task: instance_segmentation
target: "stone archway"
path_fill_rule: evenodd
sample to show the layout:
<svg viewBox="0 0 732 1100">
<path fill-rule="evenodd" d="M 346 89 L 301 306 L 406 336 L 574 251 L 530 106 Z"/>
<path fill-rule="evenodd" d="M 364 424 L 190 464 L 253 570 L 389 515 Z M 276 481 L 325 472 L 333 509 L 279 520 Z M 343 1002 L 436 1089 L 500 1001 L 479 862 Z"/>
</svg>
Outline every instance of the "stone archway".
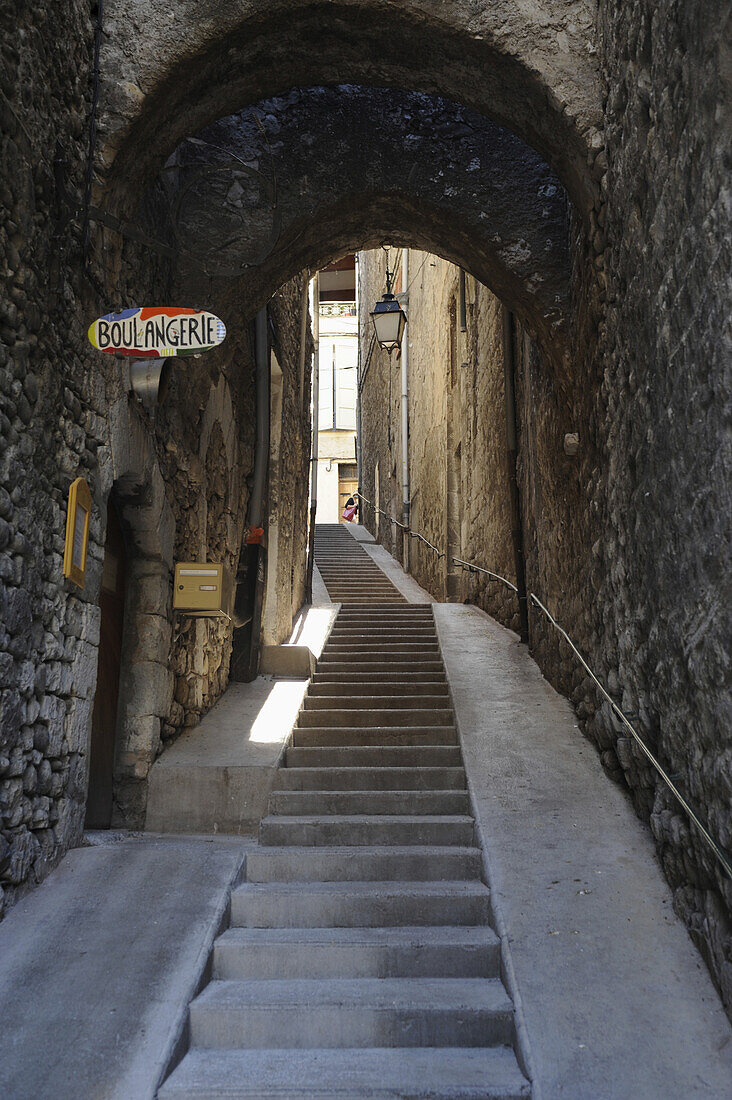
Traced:
<svg viewBox="0 0 732 1100">
<path fill-rule="evenodd" d="M 156 187 L 169 198 L 169 231 L 179 252 L 178 281 L 188 294 L 199 292 L 229 316 L 245 301 L 250 315 L 286 280 L 304 268 L 316 269 L 337 255 L 387 239 L 440 252 L 480 279 L 515 310 L 555 364 L 568 358 L 570 304 L 569 201 L 559 178 L 534 150 L 505 129 L 454 102 L 424 95 L 350 86 L 298 89 L 217 122 L 176 149 Z"/>
<path fill-rule="evenodd" d="M 600 147 L 601 99 L 595 41 L 595 0 L 556 0 L 518 9 L 514 3 L 425 0 L 347 0 L 336 5 L 319 0 L 239 0 L 222 8 L 215 0 L 182 0 L 173 11 L 161 0 L 111 0 L 106 13 L 106 34 L 101 59 L 103 114 L 100 119 L 100 168 L 107 181 L 148 181 L 182 138 L 242 106 L 296 85 L 335 84 L 347 81 L 452 96 L 519 134 L 554 166 L 579 208 L 587 211 L 593 200 L 592 165 Z M 120 191 L 112 205 L 125 202 Z"/>
</svg>

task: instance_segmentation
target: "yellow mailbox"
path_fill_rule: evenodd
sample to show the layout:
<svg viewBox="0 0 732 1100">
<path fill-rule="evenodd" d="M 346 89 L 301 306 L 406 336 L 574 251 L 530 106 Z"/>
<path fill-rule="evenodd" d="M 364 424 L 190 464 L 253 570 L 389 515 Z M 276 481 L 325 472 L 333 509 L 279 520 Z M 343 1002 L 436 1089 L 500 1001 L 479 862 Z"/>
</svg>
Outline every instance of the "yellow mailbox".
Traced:
<svg viewBox="0 0 732 1100">
<path fill-rule="evenodd" d="M 224 564 L 187 562 L 182 562 L 175 565 L 174 597 L 173 606 L 174 610 L 196 617 L 222 617 L 230 619 L 233 611 L 233 587 L 230 573 Z"/>
</svg>

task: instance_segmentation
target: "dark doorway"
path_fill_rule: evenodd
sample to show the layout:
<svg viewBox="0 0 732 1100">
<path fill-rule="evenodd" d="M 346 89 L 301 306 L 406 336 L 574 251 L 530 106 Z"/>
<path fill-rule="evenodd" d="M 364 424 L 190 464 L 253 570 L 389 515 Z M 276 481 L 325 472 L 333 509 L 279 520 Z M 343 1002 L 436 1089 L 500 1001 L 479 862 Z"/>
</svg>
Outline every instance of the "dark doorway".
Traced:
<svg viewBox="0 0 732 1100">
<path fill-rule="evenodd" d="M 95 829 L 105 829 L 110 827 L 112 809 L 113 774 L 126 586 L 126 556 L 123 532 L 116 509 L 110 499 L 107 510 L 107 529 L 102 579 L 99 601 L 101 612 L 97 681 L 92 718 L 89 781 L 85 827 Z"/>
</svg>

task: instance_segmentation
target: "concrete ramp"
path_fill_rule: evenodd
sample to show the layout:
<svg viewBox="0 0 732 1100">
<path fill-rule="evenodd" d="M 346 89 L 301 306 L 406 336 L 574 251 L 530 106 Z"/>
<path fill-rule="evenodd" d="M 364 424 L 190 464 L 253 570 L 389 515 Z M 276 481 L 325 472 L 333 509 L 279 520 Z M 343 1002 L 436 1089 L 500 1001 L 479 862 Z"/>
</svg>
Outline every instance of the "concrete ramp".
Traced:
<svg viewBox="0 0 732 1100">
<path fill-rule="evenodd" d="M 309 681 L 310 667 L 321 652 L 337 611 L 325 595 L 318 606 L 307 607 L 298 617 L 287 645 L 268 647 L 268 665 L 278 676 L 261 676 L 251 683 L 233 683 L 198 726 L 184 734 L 162 754 L 151 769 L 145 831 L 157 833 L 231 834 L 254 835 L 266 810 L 279 761 L 296 721 Z"/>
<path fill-rule="evenodd" d="M 279 760 L 294 724 L 309 681 L 305 679 L 289 680 L 261 677 L 249 684 L 231 684 L 217 704 L 194 729 L 180 737 L 156 762 L 151 771 L 146 822 L 146 831 L 156 833 L 199 833 L 255 834 L 266 808 Z"/>
</svg>

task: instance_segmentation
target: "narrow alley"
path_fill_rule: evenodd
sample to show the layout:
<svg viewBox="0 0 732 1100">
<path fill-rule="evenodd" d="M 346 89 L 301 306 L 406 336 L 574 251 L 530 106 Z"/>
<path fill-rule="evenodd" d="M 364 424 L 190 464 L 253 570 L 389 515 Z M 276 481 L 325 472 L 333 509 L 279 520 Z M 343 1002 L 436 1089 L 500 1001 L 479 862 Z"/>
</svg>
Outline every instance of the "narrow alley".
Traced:
<svg viewBox="0 0 732 1100">
<path fill-rule="evenodd" d="M 65 0 L 40 6 L 0 0 L 0 1092 L 1 1100 L 336 1100 L 727 1100 L 732 1088 L 732 758 L 730 750 L 730 385 L 730 0 L 340 0 Z"/>
</svg>

